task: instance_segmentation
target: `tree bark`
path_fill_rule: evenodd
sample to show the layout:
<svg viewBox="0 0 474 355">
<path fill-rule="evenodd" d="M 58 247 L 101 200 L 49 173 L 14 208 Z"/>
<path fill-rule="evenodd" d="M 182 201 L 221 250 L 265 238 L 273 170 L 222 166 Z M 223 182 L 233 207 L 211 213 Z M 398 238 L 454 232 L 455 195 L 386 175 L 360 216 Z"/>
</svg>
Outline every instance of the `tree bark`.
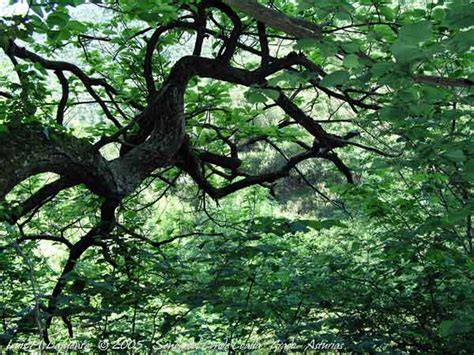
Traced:
<svg viewBox="0 0 474 355">
<path fill-rule="evenodd" d="M 85 141 L 57 131 L 51 131 L 37 124 L 11 124 L 7 126 L 8 131 L 0 135 L 0 165 L 2 169 L 0 176 L 0 200 L 2 200 L 9 191 L 19 183 L 25 179 L 36 174 L 47 172 L 53 172 L 65 177 L 70 181 L 76 181 L 85 184 L 93 192 L 103 196 L 113 196 L 118 193 L 114 175 L 108 163 L 92 145 Z"/>
<path fill-rule="evenodd" d="M 223 2 L 235 9 L 240 11 L 260 22 L 265 24 L 275 29 L 298 38 L 307 38 L 320 39 L 322 32 L 321 27 L 311 22 L 298 18 L 291 17 L 272 9 L 266 7 L 253 0 L 223 0 Z"/>
</svg>

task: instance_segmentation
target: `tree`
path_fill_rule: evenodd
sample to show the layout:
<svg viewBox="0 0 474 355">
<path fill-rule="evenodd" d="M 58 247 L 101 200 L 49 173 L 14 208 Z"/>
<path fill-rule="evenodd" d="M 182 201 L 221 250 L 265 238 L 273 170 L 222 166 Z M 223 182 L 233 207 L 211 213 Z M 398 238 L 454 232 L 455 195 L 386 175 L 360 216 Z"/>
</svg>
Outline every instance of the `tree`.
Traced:
<svg viewBox="0 0 474 355">
<path fill-rule="evenodd" d="M 472 163 L 472 150 L 463 137 L 471 131 L 465 124 L 465 113 L 472 99 L 473 82 L 468 51 L 472 44 L 472 5 L 467 0 L 412 7 L 386 1 L 272 1 L 261 3 L 252 0 L 154 1 L 94 1 L 85 6 L 83 1 L 68 0 L 48 2 L 31 1 L 27 13 L 2 18 L 0 44 L 17 77 L 3 77 L 0 107 L 3 119 L 0 128 L 0 201 L 4 202 L 0 217 L 14 230 L 15 240 L 1 249 L 14 248 L 25 241 L 51 240 L 65 245 L 69 253 L 45 306 L 37 304 L 36 317 L 46 322 L 40 328 L 44 341 L 49 342 L 48 330 L 54 317 L 61 317 L 72 335 L 72 325 L 62 297 L 78 263 L 90 249 L 99 248 L 109 264 L 116 264 L 108 249 L 122 247 L 116 233 L 130 235 L 159 248 L 164 241 L 153 241 L 134 231 L 133 223 L 127 223 L 123 207 L 136 197 L 138 191 L 160 178 L 163 195 L 175 184 L 189 184 L 188 176 L 201 194 L 204 205 L 208 197 L 216 202 L 251 186 L 262 186 L 274 194 L 275 183 L 295 172 L 311 184 L 297 166 L 316 159 L 330 163 L 350 185 L 357 181 L 345 158 L 355 149 L 400 162 L 414 155 L 420 164 L 418 148 L 430 138 L 433 121 L 450 121 L 452 132 L 459 132 L 453 142 L 440 148 L 446 158 L 464 166 Z M 76 221 L 59 228 L 60 235 L 46 234 L 34 219 L 56 196 L 85 185 L 92 209 L 96 208 L 99 216 L 86 233 L 73 242 L 68 234 Z M 85 136 L 66 120 L 67 115 L 82 114 L 74 107 L 91 104 L 100 106 L 100 123 L 91 123 Z M 262 142 L 283 157 L 283 163 L 264 172 L 251 167 L 251 152 L 261 154 Z M 103 10 L 103 21 L 79 21 L 71 12 L 83 6 Z M 334 112 L 345 117 L 337 119 L 318 117 L 317 103 L 336 105 Z M 461 172 L 454 184 L 467 203 L 472 187 Z M 239 108 L 228 104 L 235 97 L 234 86 L 244 93 L 244 104 Z M 27 178 L 35 182 L 33 192 L 18 192 Z M 179 45 L 188 52 L 178 58 L 171 51 Z M 59 178 L 49 183 L 43 173 L 56 173 Z M 326 193 L 311 185 L 317 194 L 331 200 Z M 277 119 L 265 120 L 265 112 L 272 112 Z M 6 198 L 15 194 L 21 201 Z M 142 203 L 150 208 L 156 201 Z"/>
</svg>

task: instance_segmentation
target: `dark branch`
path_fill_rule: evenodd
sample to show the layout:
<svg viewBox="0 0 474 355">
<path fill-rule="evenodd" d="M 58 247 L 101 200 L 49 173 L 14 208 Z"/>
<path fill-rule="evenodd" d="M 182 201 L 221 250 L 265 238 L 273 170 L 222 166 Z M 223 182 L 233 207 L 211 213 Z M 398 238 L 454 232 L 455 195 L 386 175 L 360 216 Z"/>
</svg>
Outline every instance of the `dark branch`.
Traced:
<svg viewBox="0 0 474 355">
<path fill-rule="evenodd" d="M 47 344 L 49 344 L 49 338 L 47 330 L 51 324 L 52 320 L 56 313 L 59 299 L 66 285 L 67 277 L 74 269 L 77 262 L 84 253 L 95 243 L 95 239 L 101 236 L 106 236 L 111 232 L 115 225 L 115 211 L 118 205 L 118 200 L 106 200 L 101 207 L 101 220 L 99 224 L 93 228 L 75 244 L 74 244 L 70 250 L 68 259 L 66 262 L 60 277 L 55 286 L 52 292 L 47 310 L 48 316 L 46 320 L 46 324 L 47 326 L 44 335 L 44 339 Z"/>
<path fill-rule="evenodd" d="M 272 9 L 266 7 L 253 0 L 222 0 L 228 5 L 242 12 L 258 21 L 263 23 L 275 29 L 296 37 L 297 38 L 312 38 L 319 39 L 321 38 L 322 30 L 319 26 L 311 22 L 298 18 L 291 17 Z"/>
<path fill-rule="evenodd" d="M 55 73 L 59 80 L 61 85 L 62 90 L 62 94 L 61 99 L 58 105 L 57 111 L 56 122 L 61 125 L 63 124 L 65 111 L 69 95 L 69 85 L 67 80 L 62 71 L 55 71 Z"/>
</svg>

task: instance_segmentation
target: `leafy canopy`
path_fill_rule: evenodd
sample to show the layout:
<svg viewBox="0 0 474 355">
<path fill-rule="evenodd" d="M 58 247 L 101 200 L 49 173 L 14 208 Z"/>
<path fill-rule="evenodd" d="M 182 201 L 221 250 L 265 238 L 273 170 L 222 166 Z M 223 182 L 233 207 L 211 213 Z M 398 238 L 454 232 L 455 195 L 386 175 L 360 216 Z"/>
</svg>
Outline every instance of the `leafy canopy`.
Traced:
<svg viewBox="0 0 474 355">
<path fill-rule="evenodd" d="M 472 227 L 474 160 L 472 134 L 474 7 L 471 1 L 333 0 L 272 1 L 234 0 L 92 0 L 11 1 L 0 19 L 0 298 L 2 325 L 0 346 L 35 339 L 58 344 L 73 336 L 92 344 L 123 339 L 137 349 L 157 350 L 161 343 L 197 343 L 202 350 L 207 342 L 221 342 L 230 346 L 295 342 L 303 349 L 312 342 L 340 344 L 345 351 L 461 353 L 473 348 L 474 256 Z"/>
</svg>

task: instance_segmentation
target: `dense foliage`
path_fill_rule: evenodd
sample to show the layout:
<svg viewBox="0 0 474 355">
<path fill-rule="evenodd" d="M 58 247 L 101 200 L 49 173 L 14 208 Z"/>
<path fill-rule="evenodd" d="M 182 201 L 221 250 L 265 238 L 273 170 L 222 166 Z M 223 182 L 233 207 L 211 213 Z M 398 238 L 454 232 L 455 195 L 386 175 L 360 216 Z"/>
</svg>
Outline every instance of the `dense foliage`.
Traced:
<svg viewBox="0 0 474 355">
<path fill-rule="evenodd" d="M 5 5 L 0 22 L 0 346 L 36 340 L 58 344 L 72 338 L 93 344 L 124 339 L 142 349 L 156 350 L 164 344 L 225 344 L 225 351 L 258 344 L 262 349 L 274 344 L 297 344 L 300 350 L 314 343 L 338 344 L 343 351 L 468 353 L 474 349 L 474 258 L 473 219 L 474 147 L 472 140 L 474 5 L 470 0 L 299 0 L 199 0 L 60 0 L 48 1 L 32 0 Z"/>
</svg>

